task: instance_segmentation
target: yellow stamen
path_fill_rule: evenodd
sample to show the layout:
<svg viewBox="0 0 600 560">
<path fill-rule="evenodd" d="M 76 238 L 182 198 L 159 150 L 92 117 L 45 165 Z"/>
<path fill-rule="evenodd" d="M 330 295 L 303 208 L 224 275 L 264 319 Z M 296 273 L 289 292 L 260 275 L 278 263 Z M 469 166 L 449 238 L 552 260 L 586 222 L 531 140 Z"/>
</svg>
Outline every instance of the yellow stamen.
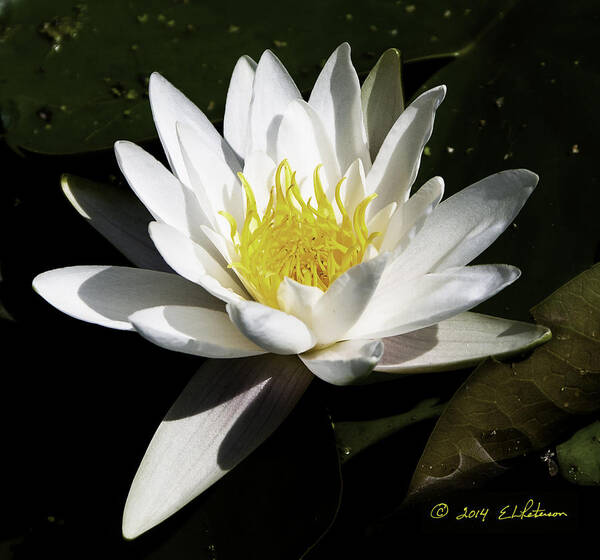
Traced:
<svg viewBox="0 0 600 560">
<path fill-rule="evenodd" d="M 239 260 L 231 265 L 235 269 L 254 298 L 264 304 L 277 308 L 277 291 L 282 280 L 286 276 L 302 284 L 314 286 L 326 291 L 333 281 L 351 267 L 362 262 L 366 248 L 379 233 L 369 233 L 365 221 L 366 208 L 376 195 L 372 194 L 358 205 L 351 220 L 342 202 L 340 191 L 345 178 L 339 181 L 335 190 L 335 201 L 343 220 L 338 224 L 333 207 L 325 194 L 319 175 L 321 164 L 315 168 L 313 177 L 315 208 L 311 204 L 311 199 L 304 201 L 292 170 L 287 160 L 283 160 L 278 166 L 275 175 L 275 184 L 271 189 L 267 207 L 261 218 L 257 207 L 255 197 L 251 187 L 242 173 L 238 173 L 246 196 L 246 211 L 244 223 L 239 233 L 235 219 L 225 211 L 220 212 L 230 223 L 231 235 Z"/>
</svg>

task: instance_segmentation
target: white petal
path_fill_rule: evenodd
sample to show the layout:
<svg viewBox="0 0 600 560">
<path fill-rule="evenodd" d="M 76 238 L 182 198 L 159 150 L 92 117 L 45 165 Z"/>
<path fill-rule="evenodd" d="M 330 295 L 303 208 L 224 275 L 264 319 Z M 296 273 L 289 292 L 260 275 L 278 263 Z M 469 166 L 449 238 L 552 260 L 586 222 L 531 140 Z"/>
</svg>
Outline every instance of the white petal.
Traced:
<svg viewBox="0 0 600 560">
<path fill-rule="evenodd" d="M 297 318 L 286 313 L 253 301 L 229 302 L 226 307 L 230 318 L 245 336 L 263 349 L 276 354 L 298 354 L 311 348 L 315 345 L 316 339 L 307 325 Z"/>
<path fill-rule="evenodd" d="M 234 273 L 228 269 L 219 254 L 218 259 L 203 247 L 188 238 L 167 224 L 152 222 L 149 228 L 150 234 L 158 250 L 173 269 L 183 277 L 201 286 L 214 296 L 226 302 L 239 299 L 245 299 L 249 297 L 247 293 L 238 281 Z"/>
<path fill-rule="evenodd" d="M 428 272 L 441 271 L 448 267 L 461 266 L 470 262 L 491 244 L 506 228 L 514 219 L 537 184 L 538 176 L 528 170 L 509 170 L 490 176 L 466 188 L 439 204 L 425 223 L 424 227 L 406 249 L 389 267 L 390 274 L 407 278 Z"/>
<path fill-rule="evenodd" d="M 445 86 L 439 86 L 422 94 L 403 111 L 386 137 L 367 177 L 367 189 L 369 193 L 375 192 L 379 195 L 370 206 L 370 216 L 384 206 L 394 201 L 405 202 L 408 198 L 410 189 L 416 177 L 420 163 L 422 151 L 432 132 L 434 119 L 436 110 L 444 98 L 446 90 Z"/>
<path fill-rule="evenodd" d="M 391 48 L 384 52 L 363 83 L 361 90 L 362 107 L 365 126 L 367 133 L 371 159 L 375 160 L 385 138 L 404 108 L 401 78 L 401 54 L 397 49 Z"/>
<path fill-rule="evenodd" d="M 131 191 L 108 184 L 101 184 L 74 176 L 62 175 L 61 183 L 64 194 L 82 217 L 86 220 L 136 266 L 154 270 L 170 271 L 169 267 L 162 258 L 153 245 L 147 232 L 148 224 L 153 219 L 151 215 L 139 200 Z"/>
<path fill-rule="evenodd" d="M 534 347 L 550 339 L 552 334 L 546 327 L 468 312 L 465 312 L 432 326 L 384 340 L 385 349 L 383 357 L 376 367 L 377 371 L 404 373 L 414 373 L 458 369 L 476 364 L 488 356 L 504 358 Z"/>
<path fill-rule="evenodd" d="M 310 96 L 309 102 L 321 119 L 336 154 L 339 168 L 346 169 L 355 159 L 360 158 L 366 171 L 370 169 L 371 164 L 362 114 L 360 84 L 351 60 L 349 43 L 343 43 L 333 53 L 324 66 L 315 84 Z"/>
<path fill-rule="evenodd" d="M 386 266 L 388 255 L 384 254 L 367 262 L 362 263 L 351 268 L 335 280 L 316 304 L 313 313 L 313 329 L 320 345 L 326 345 L 344 338 L 349 329 L 353 326 L 368 306 Z"/>
<path fill-rule="evenodd" d="M 219 311 L 198 307 L 176 306 L 171 305 L 144 309 L 134 313 L 128 318 L 132 325 L 142 336 L 160 347 L 179 352 L 211 358 L 236 358 L 264 354 L 265 350 L 261 349 L 241 334 L 224 311 Z"/>
<path fill-rule="evenodd" d="M 131 487 L 123 515 L 123 535 L 131 540 L 166 519 L 205 490 L 245 458 L 274 431 L 294 407 L 310 383 L 312 376 L 297 358 L 268 355 L 255 358 L 207 361 L 189 383 L 168 413 L 156 432 L 141 463 Z"/>
<path fill-rule="evenodd" d="M 271 51 L 266 50 L 261 57 L 257 66 L 254 82 L 252 102 L 250 108 L 250 151 L 260 150 L 266 152 L 271 158 L 276 159 L 276 147 L 278 130 L 284 111 L 292 100 L 301 99 L 301 95 L 290 75 L 276 56 Z"/>
<path fill-rule="evenodd" d="M 33 287 L 37 293 L 61 311 L 75 318 L 108 327 L 125 330 L 133 330 L 127 317 L 139 310 L 160 305 L 189 305 L 223 310 L 222 302 L 214 298 L 201 288 L 175 274 L 134 268 L 110 266 L 75 266 L 66 268 L 52 270 L 38 275 L 33 282 Z"/>
<path fill-rule="evenodd" d="M 194 169 L 189 174 L 193 183 L 200 183 L 200 188 L 206 195 L 211 206 L 213 217 L 213 223 L 217 219 L 216 214 L 221 211 L 228 211 L 239 223 L 243 218 L 242 187 L 237 174 L 241 169 L 240 165 L 229 166 L 219 155 L 212 151 L 209 145 L 188 125 L 178 122 L 176 124 L 177 132 L 186 165 Z"/>
<path fill-rule="evenodd" d="M 124 141 L 115 142 L 115 151 L 119 167 L 133 190 L 153 216 L 158 220 L 169 224 L 194 238 L 198 235 L 202 224 L 208 223 L 208 219 L 199 204 L 195 193 L 183 184 L 152 156 L 135 144 Z"/>
<path fill-rule="evenodd" d="M 319 288 L 302 284 L 286 276 L 279 286 L 277 294 L 278 303 L 281 310 L 296 317 L 306 324 L 310 329 L 313 325 L 313 311 L 318 302 L 324 294 Z"/>
<path fill-rule="evenodd" d="M 285 112 L 279 128 L 277 140 L 277 162 L 287 158 L 291 167 L 296 173 L 296 178 L 301 188 L 304 198 L 313 195 L 313 172 L 318 165 L 323 164 L 321 176 L 325 178 L 324 188 L 326 193 L 330 194 L 341 177 L 336 157 L 323 125 L 313 108 L 301 99 L 290 103 Z"/>
<path fill-rule="evenodd" d="M 361 160 L 355 160 L 349 167 L 344 175 L 345 179 L 341 186 L 340 193 L 346 210 L 352 219 L 356 207 L 367 197 L 365 187 L 366 183 L 366 179 L 363 166 Z M 337 208 L 337 204 L 334 208 Z"/>
<path fill-rule="evenodd" d="M 375 232 L 379 232 L 380 236 L 376 237 L 368 247 L 369 248 L 373 248 L 380 250 L 382 241 L 385 237 L 390 220 L 398 205 L 397 203 L 393 202 L 378 211 L 375 215 L 370 218 L 367 223 L 367 227 L 370 234 Z"/>
<path fill-rule="evenodd" d="M 206 238 L 211 242 L 213 246 L 221 255 L 225 261 L 229 264 L 236 259 L 237 255 L 234 245 L 229 238 L 225 238 L 222 234 L 215 231 L 208 227 L 203 226 L 201 229 Z"/>
<path fill-rule="evenodd" d="M 254 151 L 249 154 L 244 163 L 244 168 L 243 173 L 254 193 L 258 210 L 261 216 L 267 207 L 271 188 L 275 183 L 274 178 L 276 167 L 275 163 L 265 152 L 259 151 Z M 246 207 L 244 203 L 244 216 Z"/>
<path fill-rule="evenodd" d="M 412 195 L 406 203 L 399 205 L 395 213 L 390 220 L 384 237 L 380 247 L 380 251 L 390 251 L 395 249 L 401 244 L 404 249 L 423 226 L 426 219 L 440 202 L 444 191 L 444 180 L 440 177 L 434 177 L 425 183 L 416 193 Z"/>
<path fill-rule="evenodd" d="M 249 127 L 250 109 L 256 66 L 256 62 L 249 57 L 244 55 L 237 61 L 232 74 L 227 94 L 223 125 L 224 137 L 242 161 L 246 156 L 247 147 L 249 140 Z"/>
<path fill-rule="evenodd" d="M 185 123 L 193 128 L 211 147 L 212 151 L 216 153 L 230 165 L 239 165 L 239 160 L 227 142 L 223 139 L 203 112 L 183 94 L 158 73 L 154 72 L 150 78 L 149 89 L 150 103 L 155 124 L 162 144 L 173 172 L 184 183 L 189 186 L 190 182 L 186 167 L 181 152 L 176 130 L 176 122 Z"/>
<path fill-rule="evenodd" d="M 352 384 L 367 377 L 382 357 L 384 350 L 384 346 L 381 340 L 364 340 L 357 339 L 340 342 L 321 350 L 312 350 L 298 356 L 312 373 L 327 382 L 336 385 L 345 385 Z"/>
<path fill-rule="evenodd" d="M 374 338 L 398 335 L 432 325 L 475 307 L 513 282 L 521 275 L 517 268 L 506 265 L 479 265 L 445 270 L 444 272 L 429 274 L 404 282 L 399 278 L 389 283 L 384 289 L 381 284 L 363 315 L 347 335 L 348 338 Z"/>
</svg>

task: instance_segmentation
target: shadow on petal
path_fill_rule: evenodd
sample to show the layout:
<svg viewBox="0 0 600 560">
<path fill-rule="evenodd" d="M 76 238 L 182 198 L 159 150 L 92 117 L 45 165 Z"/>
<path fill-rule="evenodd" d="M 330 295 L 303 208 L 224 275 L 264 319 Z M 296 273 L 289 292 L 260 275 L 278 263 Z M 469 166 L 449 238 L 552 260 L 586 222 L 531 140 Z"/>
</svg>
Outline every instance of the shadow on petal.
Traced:
<svg viewBox="0 0 600 560">
<path fill-rule="evenodd" d="M 222 310 L 222 303 L 208 293 L 202 288 L 175 274 L 132 268 L 115 266 L 101 269 L 81 283 L 77 291 L 78 297 L 90 308 L 111 320 L 126 321 L 128 317 L 136 311 L 160 305 L 191 305 L 218 310 Z"/>
<path fill-rule="evenodd" d="M 240 459 L 248 454 L 248 449 L 252 449 L 259 445 L 265 438 L 265 434 L 272 433 L 291 411 L 300 397 L 304 393 L 313 377 L 309 371 L 296 356 L 272 355 L 256 357 L 263 360 L 264 370 L 271 379 L 264 385 L 260 394 L 246 409 L 231 428 L 222 442 L 219 448 L 217 460 L 219 467 L 224 470 L 229 470 L 239 463 Z M 269 411 L 265 415 L 265 407 Z"/>
<path fill-rule="evenodd" d="M 285 396 L 284 382 L 275 384 L 270 380 L 276 375 L 284 376 L 292 384 L 308 377 L 309 381 L 312 377 L 296 356 L 281 356 L 270 354 L 238 359 L 209 359 L 203 364 L 179 398 L 165 416 L 164 421 L 174 421 L 193 416 L 226 402 L 254 387 L 265 385 L 260 395 L 233 427 L 223 443 L 219 452 L 225 462 L 230 453 L 227 449 L 231 449 L 237 436 L 231 433 L 247 428 L 248 423 L 243 421 L 244 417 L 251 417 L 253 412 L 271 396 L 272 391 L 279 391 Z M 299 373 L 304 369 L 307 375 L 293 375 Z M 284 406 L 283 401 L 276 406 Z M 228 439 L 234 440 L 227 444 Z"/>
<path fill-rule="evenodd" d="M 399 364 L 410 361 L 424 354 L 436 346 L 438 342 L 438 325 L 437 324 L 403 335 L 383 338 L 384 346 L 384 353 L 378 365 L 383 366 L 390 363 Z"/>
</svg>

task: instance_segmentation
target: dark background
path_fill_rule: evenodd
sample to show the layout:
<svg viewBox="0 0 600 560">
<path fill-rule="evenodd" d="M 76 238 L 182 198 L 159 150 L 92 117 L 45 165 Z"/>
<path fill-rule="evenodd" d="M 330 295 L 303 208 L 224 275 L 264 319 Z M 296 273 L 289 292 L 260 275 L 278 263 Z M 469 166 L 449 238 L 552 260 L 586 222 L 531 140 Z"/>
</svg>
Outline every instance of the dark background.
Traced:
<svg viewBox="0 0 600 560">
<path fill-rule="evenodd" d="M 431 534 L 539 533 L 543 535 L 587 535 L 598 527 L 598 488 L 575 486 L 553 475 L 537 453 L 510 464 L 506 473 L 475 492 L 440 498 L 458 513 L 465 506 L 491 507 L 540 499 L 548 509 L 569 512 L 569 521 L 458 523 L 448 519 L 435 523 L 428 518 L 433 501 L 400 511 L 412 473 L 435 422 L 433 418 L 401 430 L 340 467 L 331 421 L 371 419 L 408 411 L 427 396 L 448 400 L 470 371 L 409 377 L 378 386 L 335 388 L 316 381 L 286 423 L 246 461 L 173 518 L 132 543 L 120 536 L 120 518 L 129 485 L 156 426 L 201 361 L 162 350 L 134 335 L 83 323 L 61 314 L 33 293 L 30 280 L 44 270 L 78 264 L 129 264 L 76 214 L 60 191 L 59 178 L 65 172 L 105 182 L 123 183 L 111 150 L 101 150 L 120 137 L 139 141 L 155 155 L 163 157 L 148 125 L 149 110 L 143 91 L 132 107 L 134 123 L 115 124 L 96 145 L 85 144 L 94 109 L 85 103 L 63 122 L 58 115 L 61 96 L 73 103 L 88 90 L 83 70 L 74 82 L 48 86 L 48 91 L 22 77 L 29 66 L 55 65 L 54 61 L 19 48 L 0 71 L 0 111 L 5 142 L 1 147 L 0 230 L 2 370 L 2 478 L 0 506 L 0 558 L 135 558 L 162 559 L 297 558 L 317 540 L 340 510 L 333 528 L 306 557 L 311 558 L 398 558 L 407 542 L 431 542 Z M 596 93 L 600 84 L 596 51 L 599 10 L 596 2 L 482 2 L 473 7 L 479 20 L 464 25 L 469 3 L 423 2 L 333 3 L 330 10 L 311 4 L 279 7 L 278 16 L 260 2 L 253 17 L 249 7 L 214 3 L 212 25 L 229 30 L 225 22 L 238 22 L 243 34 L 225 35 L 225 55 L 215 46 L 194 58 L 200 75 L 196 81 L 183 60 L 179 86 L 204 108 L 215 97 L 214 119 L 219 121 L 227 80 L 236 57 L 247 52 L 257 59 L 263 48 L 275 48 L 270 18 L 284 17 L 285 26 L 275 27 L 287 45 L 276 51 L 304 91 L 308 91 L 323 61 L 341 40 L 349 40 L 361 78 L 385 48 L 395 46 L 405 52 L 404 87 L 407 101 L 423 87 L 446 83 L 449 88 L 416 184 L 436 174 L 445 177 L 448 195 L 489 174 L 507 168 L 526 167 L 540 174 L 540 185 L 514 224 L 477 262 L 508 262 L 523 269 L 522 279 L 478 309 L 487 313 L 528 321 L 528 309 L 600 258 Z M 68 2 L 44 3 L 45 16 L 30 25 L 37 2 L 0 2 L 0 53 L 11 49 L 11 29 L 29 30 L 47 52 L 47 38 L 39 33 L 39 21 L 72 13 Z M 114 19 L 119 35 L 128 32 L 127 14 L 142 14 L 136 2 L 122 2 L 123 19 Z M 99 54 L 111 47 L 100 31 L 89 40 Z M 122 113 L 125 101 L 118 95 L 110 107 L 97 110 Z M 203 56 L 218 69 L 218 75 L 201 71 Z M 160 69 L 175 82 L 178 72 L 176 64 Z M 181 8 L 180 2 L 164 3 L 164 12 Z M 41 142 L 36 139 L 49 123 L 54 127 Z M 74 60 L 59 67 L 67 70 L 82 62 Z M 77 38 L 62 45 L 68 55 Z M 253 33 L 243 35 L 246 20 Z M 29 122 L 39 122 L 36 135 Z M 203 98 L 203 84 L 212 91 Z"/>
</svg>

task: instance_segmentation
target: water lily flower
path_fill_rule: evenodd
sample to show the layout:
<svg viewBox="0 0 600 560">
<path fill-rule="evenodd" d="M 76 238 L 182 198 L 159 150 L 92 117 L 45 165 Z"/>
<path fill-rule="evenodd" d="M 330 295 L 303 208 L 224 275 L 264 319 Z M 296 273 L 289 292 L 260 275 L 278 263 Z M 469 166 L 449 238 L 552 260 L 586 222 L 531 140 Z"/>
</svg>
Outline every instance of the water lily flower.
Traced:
<svg viewBox="0 0 600 560">
<path fill-rule="evenodd" d="M 120 141 L 114 146 L 120 169 L 145 209 L 119 190 L 97 190 L 89 183 L 64 179 L 63 189 L 77 210 L 139 267 L 77 266 L 44 272 L 34 279 L 34 289 L 53 305 L 73 317 L 112 328 L 135 331 L 163 348 L 210 358 L 195 375 L 156 432 L 131 487 L 124 513 L 123 534 L 130 539 L 153 527 L 192 500 L 255 449 L 284 419 L 315 376 L 333 384 L 348 384 L 364 378 L 374 371 L 410 373 L 452 369 L 476 363 L 488 355 L 504 356 L 548 339 L 548 329 L 467 311 L 518 279 L 519 269 L 506 265 L 468 265 L 511 223 L 536 185 L 539 177 L 526 169 L 503 171 L 479 181 L 443 201 L 444 181 L 434 176 L 411 195 L 424 147 L 431 135 L 435 112 L 445 96 L 445 86 L 430 89 L 403 108 L 397 50 L 386 51 L 361 87 L 351 60 L 349 44 L 342 44 L 327 60 L 306 102 L 277 56 L 266 50 L 257 63 L 245 55 L 236 63 L 228 90 L 222 137 L 203 113 L 161 75 L 153 74 L 150 81 L 151 110 L 171 171 L 137 145 Z"/>
</svg>

